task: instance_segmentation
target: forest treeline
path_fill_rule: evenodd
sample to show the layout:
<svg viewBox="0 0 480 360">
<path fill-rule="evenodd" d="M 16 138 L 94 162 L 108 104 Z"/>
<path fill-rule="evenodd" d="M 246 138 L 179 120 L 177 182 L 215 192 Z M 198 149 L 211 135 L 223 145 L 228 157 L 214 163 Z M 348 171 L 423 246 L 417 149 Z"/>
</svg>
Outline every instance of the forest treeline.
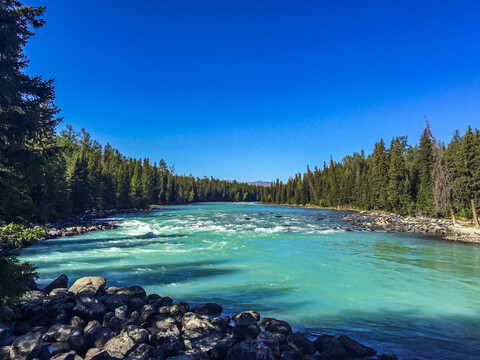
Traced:
<svg viewBox="0 0 480 360">
<path fill-rule="evenodd" d="M 307 166 L 306 172 L 297 174 L 285 183 L 278 180 L 265 190 L 261 201 L 265 203 L 310 205 L 338 208 L 351 208 L 367 210 L 383 210 L 406 215 L 451 216 L 455 220 L 455 215 L 474 220 L 478 228 L 476 205 L 480 198 L 480 130 L 472 130 L 470 126 L 463 135 L 457 130 L 454 134 L 453 139 L 446 145 L 434 139 L 428 123 L 421 137 L 419 143 L 413 146 L 408 144 L 406 136 L 393 138 L 388 148 L 382 139 L 376 143 L 371 154 L 366 156 L 363 150 L 343 158 L 341 162 L 335 162 L 332 157 L 328 165 L 325 161 L 321 168 L 315 167 L 313 171 Z"/>
<path fill-rule="evenodd" d="M 54 135 L 48 150 L 38 154 L 37 161 L 25 168 L 26 174 L 17 173 L 17 177 L 11 172 L 4 174 L 10 176 L 8 187 L 1 190 L 10 194 L 8 201 L 2 201 L 1 216 L 4 221 L 37 221 L 44 222 L 91 210 L 120 209 L 143 209 L 155 204 L 165 205 L 220 201 L 259 201 L 263 188 L 244 183 L 232 182 L 205 177 L 201 178 L 175 174 L 174 167 L 168 168 L 164 160 L 151 163 L 148 158 L 138 159 L 127 157 L 109 144 L 103 146 L 96 141 L 83 129 L 77 133 L 70 125 L 64 130 L 60 131 L 59 135 Z M 36 175 L 29 179 L 31 171 L 36 171 Z"/>
</svg>

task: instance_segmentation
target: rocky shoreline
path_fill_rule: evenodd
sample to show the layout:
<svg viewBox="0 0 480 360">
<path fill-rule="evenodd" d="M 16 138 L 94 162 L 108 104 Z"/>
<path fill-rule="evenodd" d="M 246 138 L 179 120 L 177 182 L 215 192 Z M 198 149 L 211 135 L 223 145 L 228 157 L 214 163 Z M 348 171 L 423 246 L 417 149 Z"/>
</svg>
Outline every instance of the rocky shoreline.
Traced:
<svg viewBox="0 0 480 360">
<path fill-rule="evenodd" d="M 267 317 L 263 318 L 255 311 L 246 311 L 231 317 L 224 314 L 222 306 L 214 303 L 202 304 L 192 308 L 185 302 L 176 303 L 171 298 L 147 293 L 141 286 L 131 286 L 120 288 L 112 286 L 105 288 L 106 280 L 102 277 L 83 277 L 74 282 L 71 287 L 67 288 L 68 278 L 63 274 L 43 289 L 32 290 L 26 293 L 17 307 L 11 310 L 6 321 L 0 324 L 0 359 L 5 360 L 114 360 L 118 359 L 139 360 L 321 360 L 335 360 L 358 358 L 385 360 L 396 360 L 397 356 L 389 354 L 378 355 L 374 349 L 359 343 L 346 335 L 338 336 L 323 334 L 313 339 L 293 330 L 287 322 Z"/>
<path fill-rule="evenodd" d="M 361 211 L 353 209 L 336 209 L 307 205 L 273 205 L 276 206 L 307 209 L 328 210 L 337 210 L 350 211 L 351 213 L 342 218 L 346 226 L 339 228 L 346 231 L 376 231 L 416 233 L 428 235 L 444 240 L 475 244 L 480 244 L 480 230 L 472 227 L 468 227 L 460 223 L 453 225 L 452 221 L 448 219 L 438 219 L 421 216 L 414 217 L 401 215 L 393 213 L 385 213 L 370 211 Z"/>
<path fill-rule="evenodd" d="M 389 232 L 404 232 L 425 234 L 434 236 L 441 239 L 460 242 L 480 244 L 480 231 L 474 228 L 467 227 L 460 225 L 453 225 L 452 220 L 440 219 L 435 219 L 421 216 L 413 217 L 406 216 L 390 213 L 381 213 L 375 212 L 362 211 L 358 212 L 353 212 L 341 219 L 350 225 L 344 230 L 351 231 L 357 230 L 370 231 L 382 230 Z"/>
</svg>

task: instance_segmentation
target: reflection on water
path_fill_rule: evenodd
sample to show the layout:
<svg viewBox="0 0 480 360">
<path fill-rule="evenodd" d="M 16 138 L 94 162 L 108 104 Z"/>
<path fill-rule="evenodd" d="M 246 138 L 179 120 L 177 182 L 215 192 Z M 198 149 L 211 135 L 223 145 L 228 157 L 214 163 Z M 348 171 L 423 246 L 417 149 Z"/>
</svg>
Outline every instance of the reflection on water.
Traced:
<svg viewBox="0 0 480 360">
<path fill-rule="evenodd" d="M 406 358 L 413 356 L 429 359 L 476 358 L 480 351 L 480 246 L 451 243 L 410 234 L 348 232 L 331 229 L 346 225 L 340 222 L 345 213 L 336 211 L 295 209 L 244 203 L 230 204 L 215 204 L 163 207 L 149 213 L 117 216 L 113 219 L 119 225 L 119 229 L 45 241 L 24 250 L 22 257 L 38 266 L 42 285 L 65 272 L 71 279 L 87 275 L 104 275 L 111 285 L 123 286 L 133 284 L 143 285 L 147 291 L 191 302 L 215 301 L 224 305 L 225 311 L 231 313 L 251 308 L 260 311 L 263 316 L 276 316 L 290 321 L 295 328 L 314 334 L 325 332 L 335 334 L 345 333 L 374 346 L 382 352 L 394 352 Z"/>
</svg>

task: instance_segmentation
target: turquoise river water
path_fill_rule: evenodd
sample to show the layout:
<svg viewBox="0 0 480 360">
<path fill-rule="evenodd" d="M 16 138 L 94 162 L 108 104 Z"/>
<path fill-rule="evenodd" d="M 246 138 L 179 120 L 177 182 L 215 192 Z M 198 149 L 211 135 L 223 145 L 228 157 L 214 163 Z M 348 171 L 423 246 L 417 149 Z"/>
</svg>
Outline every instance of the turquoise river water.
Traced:
<svg viewBox="0 0 480 360">
<path fill-rule="evenodd" d="M 289 321 L 295 329 L 314 335 L 320 333 L 347 334 L 378 349 L 380 353 L 396 353 L 400 358 L 441 359 L 480 359 L 480 246 L 446 242 L 418 235 L 377 232 L 350 232 L 331 229 L 347 225 L 341 221 L 345 212 L 287 208 L 249 203 L 204 203 L 188 206 L 158 207 L 147 213 L 119 215 L 110 219 L 119 225 L 118 229 L 44 241 L 23 250 L 21 258 L 38 266 L 41 284 L 46 284 L 61 274 L 66 274 L 71 282 L 80 276 L 99 275 L 106 277 L 109 285 L 124 286 L 137 284 L 152 292 L 190 303 L 217 302 L 224 306 L 225 313 L 232 314 L 242 310 L 255 309 L 263 316 L 271 316 Z"/>
</svg>

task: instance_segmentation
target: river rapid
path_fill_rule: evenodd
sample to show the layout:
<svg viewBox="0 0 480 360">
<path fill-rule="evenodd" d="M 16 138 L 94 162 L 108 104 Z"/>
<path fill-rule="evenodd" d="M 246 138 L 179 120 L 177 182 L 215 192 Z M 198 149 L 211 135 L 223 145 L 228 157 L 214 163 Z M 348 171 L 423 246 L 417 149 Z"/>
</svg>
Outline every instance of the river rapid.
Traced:
<svg viewBox="0 0 480 360">
<path fill-rule="evenodd" d="M 204 203 L 187 206 L 156 207 L 152 212 L 118 215 L 108 219 L 118 225 L 117 229 L 49 240 L 38 243 L 22 251 L 21 259 L 30 261 L 38 268 L 40 284 L 45 285 L 63 273 L 72 281 L 81 276 L 103 275 L 111 286 L 141 285 L 149 292 L 191 303 L 216 302 L 222 305 L 226 314 L 252 309 L 261 314 L 289 321 L 295 329 L 313 335 L 321 333 L 344 334 L 375 348 L 381 353 L 396 353 L 400 358 L 441 359 L 478 359 L 480 355 L 480 245 L 453 243 L 418 235 L 378 232 L 350 232 L 334 229 L 347 225 L 340 220 L 347 213 L 339 211 L 286 208 L 248 203 Z"/>
</svg>

